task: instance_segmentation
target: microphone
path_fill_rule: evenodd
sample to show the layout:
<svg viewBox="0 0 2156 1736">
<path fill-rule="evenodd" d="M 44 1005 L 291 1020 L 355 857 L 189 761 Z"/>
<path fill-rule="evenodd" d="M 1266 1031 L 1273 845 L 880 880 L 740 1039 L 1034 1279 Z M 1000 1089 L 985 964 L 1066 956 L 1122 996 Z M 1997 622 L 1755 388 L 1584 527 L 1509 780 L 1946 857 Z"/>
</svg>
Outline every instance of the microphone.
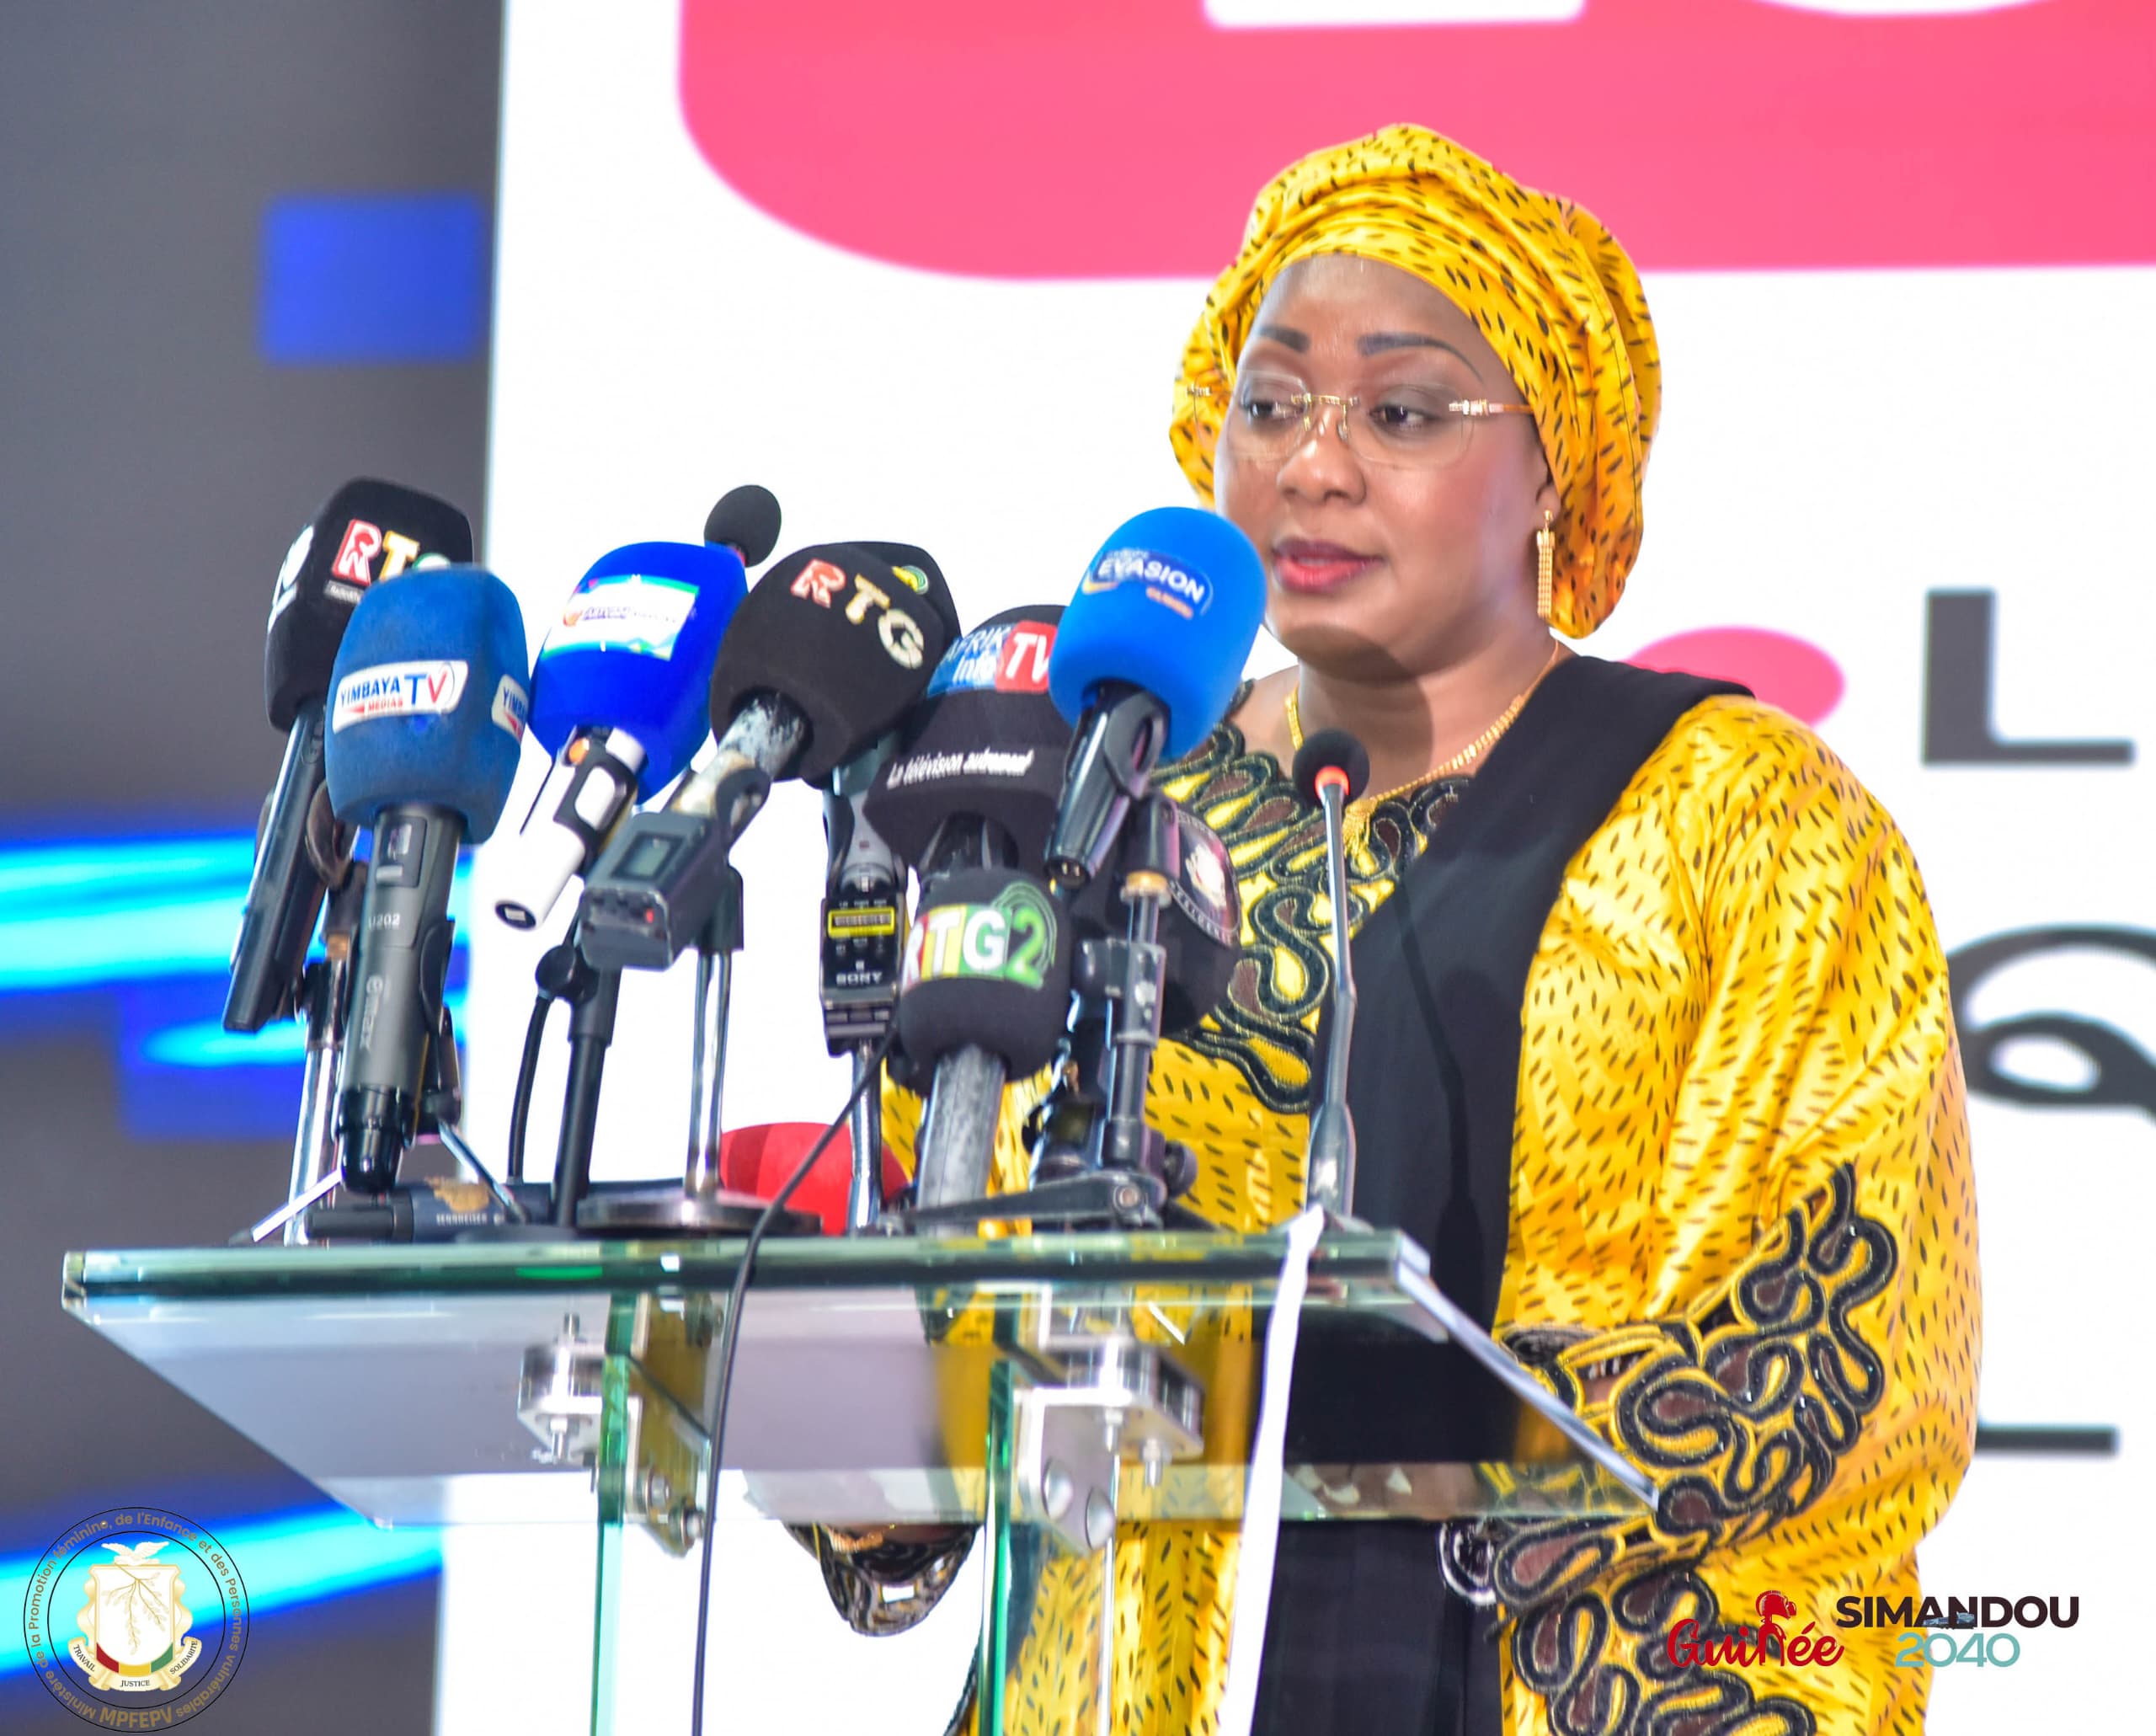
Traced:
<svg viewBox="0 0 2156 1736">
<path fill-rule="evenodd" d="M 511 927 L 529 930 L 546 918 L 569 880 L 588 870 L 628 809 L 670 783 L 688 764 L 707 733 L 705 694 L 723 633 L 746 592 L 742 559 L 730 546 L 644 542 L 602 555 L 577 585 L 542 643 L 532 675 L 531 733 L 555 762 L 511 851 L 496 914 Z M 721 521 L 737 490 L 713 510 L 712 526 L 726 529 Z"/>
<path fill-rule="evenodd" d="M 1139 514 L 1115 531 L 1096 556 L 1060 625 L 1049 674 L 1050 695 L 1076 731 L 1046 853 L 1049 873 L 1064 888 L 1081 886 L 1100 870 L 1134 803 L 1146 797 L 1154 767 L 1193 750 L 1225 715 L 1263 617 L 1265 584 L 1262 564 L 1247 537 L 1226 520 L 1194 508 L 1169 507 Z"/>
<path fill-rule="evenodd" d="M 745 597 L 720 646 L 710 686 L 710 717 L 719 738 L 712 759 L 683 781 L 664 813 L 638 813 L 625 825 L 588 879 L 579 912 L 579 946 L 599 969 L 664 968 L 692 944 L 698 952 L 691 1047 L 691 1140 L 683 1185 L 644 1199 L 611 1200 L 578 1220 L 594 1227 L 722 1231 L 760 1211 L 719 1186 L 722 1100 L 733 953 L 742 944 L 739 878 L 728 860 L 733 841 L 760 808 L 773 781 L 787 777 L 822 784 L 885 737 L 921 691 L 958 628 L 942 574 L 924 552 L 907 545 L 827 543 L 800 551 L 769 569 Z"/>
<path fill-rule="evenodd" d="M 253 1032 L 296 1011 L 300 976 L 329 881 L 342 879 L 340 858 L 349 852 L 322 805 L 324 703 L 346 622 L 368 587 L 419 566 L 471 560 L 473 540 L 466 515 L 444 500 L 394 483 L 361 478 L 340 486 L 301 532 L 286 556 L 273 595 L 264 655 L 265 699 L 270 724 L 288 734 L 285 755 L 268 807 L 234 946 L 222 1027 L 232 1032 Z"/>
<path fill-rule="evenodd" d="M 1047 693 L 1048 669 L 1063 610 L 1056 606 L 1027 606 L 1003 612 L 958 639 L 937 666 L 922 701 L 908 714 L 897 750 L 883 762 L 863 804 L 867 819 L 899 852 L 921 864 L 924 915 L 963 873 L 1015 870 L 1035 877 L 1043 865 L 1038 846 L 1054 817 L 1070 730 Z M 918 1005 L 910 1012 L 905 987 L 900 988 L 899 1041 L 908 1066 L 932 1071 L 917 1148 L 915 1199 L 922 1205 L 979 1198 L 985 1191 L 1002 1092 L 1012 1065 L 991 1022 L 979 1039 L 963 1036 L 963 1023 L 942 1027 Z M 1059 1038 L 1067 1009 L 1068 969 L 1054 1018 Z"/>
<path fill-rule="evenodd" d="M 766 559 L 776 545 L 782 521 L 780 505 L 771 491 L 756 484 L 745 484 L 729 490 L 714 506 L 704 522 L 703 540 L 707 544 L 732 548 L 745 569 Z"/>
<path fill-rule="evenodd" d="M 1306 1200 L 1342 1219 L 1353 1216 L 1356 1162 L 1355 1130 L 1346 1103 L 1349 1055 L 1358 1002 L 1350 955 L 1343 831 L 1344 809 L 1367 785 L 1370 768 L 1366 748 L 1351 733 L 1333 728 L 1307 737 L 1294 761 L 1292 777 L 1301 799 L 1321 808 L 1324 816 L 1334 970 L 1326 1070 L 1321 1098 L 1310 1117 L 1306 1157 Z"/>
<path fill-rule="evenodd" d="M 1049 669 L 1064 610 L 1059 605 L 1033 605 L 1004 611 L 960 637 L 935 668 L 922 699 L 906 716 L 897 747 L 880 767 L 864 803 L 868 819 L 903 857 L 920 863 L 929 859 L 938 830 L 957 815 L 992 822 L 1011 840 L 1016 864 L 1036 874 L 1043 868 L 1042 846 L 1054 820 L 1072 729 L 1048 694 Z"/>
<path fill-rule="evenodd" d="M 835 774 L 824 798 L 827 853 L 825 894 L 820 915 L 819 996 L 828 1053 L 851 1057 L 857 1087 L 865 1072 L 879 1067 L 896 1004 L 904 937 L 907 931 L 907 864 L 868 819 L 863 799 L 891 743 L 889 738 Z M 850 1114 L 851 1167 L 843 1221 L 848 1233 L 862 1233 L 875 1226 L 883 1211 L 881 1092 L 864 1087 L 853 1093 Z"/>
<path fill-rule="evenodd" d="M 665 813 L 636 815 L 623 826 L 589 878 L 580 910 L 580 940 L 591 963 L 602 968 L 663 969 L 696 940 L 725 888 L 731 843 L 760 808 L 772 783 L 790 777 L 820 784 L 889 732 L 924 688 L 957 629 L 947 586 L 925 555 L 900 545 L 879 545 L 916 558 L 897 564 L 860 545 L 833 543 L 803 549 L 771 567 L 744 597 L 720 644 L 710 684 L 709 717 L 720 738 L 713 757 L 681 782 Z"/>
<path fill-rule="evenodd" d="M 334 666 L 325 762 L 329 797 L 341 821 L 373 827 L 374 842 L 355 955 L 355 994 L 339 1098 L 345 1187 L 376 1195 L 393 1183 L 403 1151 L 415 1136 L 429 1076 L 451 1073 L 441 1001 L 455 927 L 446 911 L 459 846 L 483 842 L 494 831 L 515 775 L 527 717 L 529 669 L 520 611 L 510 589 L 492 574 L 469 565 L 423 571 L 366 595 L 354 613 Z"/>
<path fill-rule="evenodd" d="M 995 1130 L 1005 1082 L 1036 1072 L 1054 1060 L 1064 1036 L 1070 996 L 1073 930 L 1043 880 L 1008 866 L 949 868 L 924 884 L 919 912 L 909 933 L 897 1009 L 898 1039 L 915 1064 L 933 1063 L 935 1070 L 917 1144 L 915 1203 L 924 1210 L 979 1199 L 987 1193 Z"/>
</svg>

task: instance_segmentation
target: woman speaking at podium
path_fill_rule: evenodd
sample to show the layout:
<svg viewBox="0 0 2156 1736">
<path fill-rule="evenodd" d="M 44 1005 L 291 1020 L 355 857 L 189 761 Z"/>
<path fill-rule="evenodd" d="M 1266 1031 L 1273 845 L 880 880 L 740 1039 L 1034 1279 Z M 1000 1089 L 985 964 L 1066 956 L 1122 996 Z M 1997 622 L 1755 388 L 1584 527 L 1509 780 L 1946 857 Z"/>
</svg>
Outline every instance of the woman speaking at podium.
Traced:
<svg viewBox="0 0 2156 1736">
<path fill-rule="evenodd" d="M 1229 842 L 1243 893 L 1246 962 L 1228 1001 L 1190 1040 L 1161 1050 L 1150 1113 L 1202 1160 L 1192 1205 L 1225 1228 L 1262 1230 L 1298 1210 L 1318 1017 L 1330 980 L 1321 825 L 1283 772 L 1306 731 L 1344 727 L 1368 746 L 1373 773 L 1348 825 L 1360 1010 L 1350 1091 L 1360 1153 L 1356 1215 L 1407 1231 L 1432 1252 L 1433 1278 L 1657 1481 L 1682 1482 L 1660 1519 L 1495 1529 L 1364 1523 L 1283 1528 L 1257 1726 L 1294 1736 L 1602 1736 L 1671 1731 L 1831 1736 L 1920 1728 L 1928 1674 L 1894 1666 L 1891 1632 L 1832 1628 L 1837 1596 L 1915 1589 L 1914 1546 L 1947 1508 L 1972 1447 L 1978 1332 L 1973 1195 L 1946 973 L 1914 861 L 1891 819 L 1810 729 L 1733 688 L 1572 654 L 1615 607 L 1642 538 L 1642 484 L 1662 398 L 1654 327 L 1630 259 L 1595 218 L 1423 129 L 1397 126 L 1294 164 L 1265 189 L 1185 348 L 1171 441 L 1194 488 L 1257 544 L 1268 570 L 1268 627 L 1298 662 L 1248 686 L 1212 738 L 1161 780 Z M 1116 1728 L 1150 1736 L 1212 1729 L 1223 1685 L 1236 1540 L 1228 1531 L 1128 1526 L 1119 1541 L 1115 1676 Z M 1673 1657 L 1668 1636 L 1685 1618 L 1706 1637 L 1750 1624 L 1769 1592 L 1846 1648 L 1832 1664 L 1703 1665 Z M 1039 1684 L 1090 1676 L 1091 1631 L 1037 1617 L 1020 1668 Z M 824 1553 L 835 1596 L 865 1614 L 849 1578 L 903 1565 Z M 1725 545 L 1732 566 L 1764 528 L 1732 517 Z M 956 1562 L 922 1561 L 923 1608 Z"/>
</svg>

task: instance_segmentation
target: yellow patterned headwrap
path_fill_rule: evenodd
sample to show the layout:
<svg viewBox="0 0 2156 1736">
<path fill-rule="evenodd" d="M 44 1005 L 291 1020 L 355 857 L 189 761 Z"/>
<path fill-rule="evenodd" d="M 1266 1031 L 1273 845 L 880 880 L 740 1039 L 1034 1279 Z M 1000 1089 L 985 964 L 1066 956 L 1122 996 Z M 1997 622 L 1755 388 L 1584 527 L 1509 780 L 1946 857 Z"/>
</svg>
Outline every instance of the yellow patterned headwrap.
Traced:
<svg viewBox="0 0 2156 1736">
<path fill-rule="evenodd" d="M 1171 441 L 1180 464 L 1203 499 L 1213 498 L 1213 454 L 1236 361 L 1265 293 L 1288 264 L 1312 254 L 1344 253 L 1393 264 L 1433 284 L 1468 314 L 1503 361 L 1534 414 L 1561 503 L 1551 624 L 1570 638 L 1585 637 L 1614 609 L 1641 545 L 1642 477 L 1660 409 L 1659 355 L 1642 286 L 1627 255 L 1600 222 L 1577 205 L 1524 188 L 1481 158 L 1428 129 L 1402 125 L 1313 154 L 1284 171 L 1258 195 L 1238 257 L 1216 281 L 1185 350 Z M 1193 397 L 1191 387 L 1211 387 L 1217 397 Z"/>
</svg>

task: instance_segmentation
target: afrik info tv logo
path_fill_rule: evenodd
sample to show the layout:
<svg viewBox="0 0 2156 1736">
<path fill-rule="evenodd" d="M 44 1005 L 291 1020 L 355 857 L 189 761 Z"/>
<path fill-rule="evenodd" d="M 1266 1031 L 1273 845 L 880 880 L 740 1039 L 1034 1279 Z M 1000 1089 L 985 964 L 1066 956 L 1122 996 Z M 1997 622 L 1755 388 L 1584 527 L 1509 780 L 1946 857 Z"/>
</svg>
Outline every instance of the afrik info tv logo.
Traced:
<svg viewBox="0 0 2156 1736">
<path fill-rule="evenodd" d="M 213 1536 L 180 1515 L 154 1509 L 115 1509 L 85 1520 L 61 1536 L 36 1563 L 24 1604 L 24 1638 L 31 1668 L 56 1701 L 84 1721 L 107 1728 L 163 1728 L 185 1722 L 213 1703 L 230 1684 L 245 1653 L 249 1624 L 248 1600 L 238 1565 Z"/>
</svg>

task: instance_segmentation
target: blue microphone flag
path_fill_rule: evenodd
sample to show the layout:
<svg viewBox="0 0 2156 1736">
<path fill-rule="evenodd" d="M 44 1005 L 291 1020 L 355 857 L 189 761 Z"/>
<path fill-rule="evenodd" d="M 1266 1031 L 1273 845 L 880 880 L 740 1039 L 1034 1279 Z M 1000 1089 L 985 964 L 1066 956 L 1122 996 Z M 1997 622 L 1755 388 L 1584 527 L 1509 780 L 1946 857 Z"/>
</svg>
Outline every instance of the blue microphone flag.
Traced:
<svg viewBox="0 0 2156 1736">
<path fill-rule="evenodd" d="M 1060 622 L 1049 670 L 1049 693 L 1064 716 L 1075 724 L 1104 683 L 1127 683 L 1159 697 L 1169 713 L 1165 757 L 1176 758 L 1196 747 L 1225 713 L 1264 617 L 1265 583 L 1262 562 L 1247 537 L 1227 520 L 1194 508 L 1176 506 L 1141 513 L 1118 528 L 1101 547 Z"/>
<path fill-rule="evenodd" d="M 327 785 L 338 817 L 350 824 L 371 825 L 384 807 L 424 804 L 448 809 L 463 816 L 468 841 L 477 844 L 492 834 L 514 780 L 528 716 L 530 676 L 520 609 L 510 589 L 492 574 L 473 565 L 415 570 L 366 592 L 351 616 L 333 672 L 324 757 Z"/>
<path fill-rule="evenodd" d="M 576 729 L 589 728 L 621 729 L 635 737 L 648 756 L 638 777 L 638 799 L 647 799 L 684 770 L 708 732 L 707 692 L 719 644 L 747 588 L 742 563 L 731 548 L 654 541 L 625 546 L 601 557 L 580 580 L 542 641 L 533 676 L 531 732 L 549 754 L 558 754 Z"/>
</svg>

